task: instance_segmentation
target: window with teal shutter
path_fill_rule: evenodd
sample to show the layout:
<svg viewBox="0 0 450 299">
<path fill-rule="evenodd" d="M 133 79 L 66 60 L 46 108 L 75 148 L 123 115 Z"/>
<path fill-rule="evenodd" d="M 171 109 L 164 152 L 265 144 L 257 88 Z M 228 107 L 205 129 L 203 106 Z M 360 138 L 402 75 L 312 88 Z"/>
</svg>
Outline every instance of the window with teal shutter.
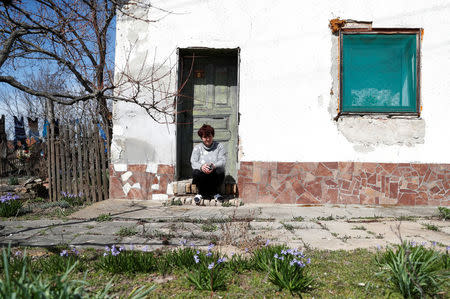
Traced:
<svg viewBox="0 0 450 299">
<path fill-rule="evenodd" d="M 363 33 L 350 32 L 341 34 L 341 99 L 340 108 L 342 114 L 380 113 L 385 114 L 419 114 L 418 59 L 420 30 L 415 33 L 406 33 L 392 34 L 367 32 Z"/>
</svg>

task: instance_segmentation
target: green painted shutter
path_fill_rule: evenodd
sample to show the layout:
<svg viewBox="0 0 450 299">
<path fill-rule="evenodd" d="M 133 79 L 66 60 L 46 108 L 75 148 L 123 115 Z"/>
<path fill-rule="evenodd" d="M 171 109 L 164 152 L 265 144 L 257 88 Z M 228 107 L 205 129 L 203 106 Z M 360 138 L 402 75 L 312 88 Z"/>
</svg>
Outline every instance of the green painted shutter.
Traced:
<svg viewBox="0 0 450 299">
<path fill-rule="evenodd" d="M 417 47 L 415 34 L 397 34 L 393 35 L 379 34 L 343 34 L 342 89 L 342 112 L 417 112 L 416 95 L 417 91 L 416 80 L 417 69 L 416 52 Z"/>
</svg>

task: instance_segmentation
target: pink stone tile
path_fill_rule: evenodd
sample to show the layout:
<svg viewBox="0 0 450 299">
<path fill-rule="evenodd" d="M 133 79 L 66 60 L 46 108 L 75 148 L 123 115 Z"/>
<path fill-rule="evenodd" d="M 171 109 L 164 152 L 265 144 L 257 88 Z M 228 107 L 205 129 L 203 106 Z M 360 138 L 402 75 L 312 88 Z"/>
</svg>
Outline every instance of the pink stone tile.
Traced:
<svg viewBox="0 0 450 299">
<path fill-rule="evenodd" d="M 379 201 L 377 196 L 376 198 L 367 196 L 363 194 L 361 194 L 360 197 L 360 203 L 366 205 L 371 205 L 378 204 L 375 202 Z"/>
<path fill-rule="evenodd" d="M 136 164 L 132 165 L 128 165 L 127 169 L 129 170 L 127 171 L 136 172 L 145 172 L 146 170 L 147 165 L 143 164 L 144 165 L 140 164 Z"/>
<path fill-rule="evenodd" d="M 329 179 L 325 181 L 325 184 L 330 188 L 336 188 L 338 187 L 338 183 L 335 180 Z"/>
<path fill-rule="evenodd" d="M 338 168 L 338 162 L 323 162 L 323 165 L 327 167 L 328 169 L 333 170 L 337 170 Z"/>
<path fill-rule="evenodd" d="M 338 162 L 338 169 L 340 173 L 353 173 L 354 167 L 354 162 Z"/>
<path fill-rule="evenodd" d="M 239 169 L 238 174 L 238 178 L 242 177 L 249 178 L 253 178 L 253 169 L 252 169 L 248 167 L 241 167 L 241 169 Z"/>
<path fill-rule="evenodd" d="M 297 204 L 321 204 L 322 202 L 318 200 L 313 196 L 307 192 L 304 192 L 301 196 L 297 198 L 296 203 Z"/>
<path fill-rule="evenodd" d="M 382 205 L 397 205 L 398 201 L 398 199 L 396 198 L 392 198 L 386 197 L 382 196 L 384 197 L 379 198 L 379 204 Z"/>
<path fill-rule="evenodd" d="M 263 189 L 262 186 L 259 186 L 257 200 L 258 203 L 274 203 L 275 199 L 275 198 L 267 189 Z"/>
<path fill-rule="evenodd" d="M 277 165 L 277 173 L 280 174 L 289 174 L 292 168 L 295 164 L 296 163 L 290 162 L 278 162 Z"/>
<path fill-rule="evenodd" d="M 415 205 L 428 205 L 428 196 L 426 192 L 419 192 L 416 197 L 415 201 Z"/>
<path fill-rule="evenodd" d="M 362 163 L 361 164 L 361 170 L 362 168 L 365 172 L 374 173 L 375 173 L 376 169 L 378 165 L 377 163 L 372 163 L 364 162 Z"/>
<path fill-rule="evenodd" d="M 337 203 L 338 199 L 338 189 L 326 189 L 323 193 L 322 199 L 321 202 L 324 203 L 329 203 L 333 204 Z"/>
<path fill-rule="evenodd" d="M 325 166 L 323 163 L 319 163 L 317 168 L 315 172 L 314 173 L 315 176 L 326 177 L 332 177 L 333 173 L 326 167 Z"/>
<path fill-rule="evenodd" d="M 145 197 L 141 189 L 136 189 L 132 188 L 128 193 L 126 198 L 131 199 L 136 199 L 143 200 L 147 198 Z"/>
<path fill-rule="evenodd" d="M 173 175 L 174 173 L 174 167 L 173 165 L 169 165 L 159 164 L 158 167 L 157 173 L 160 174 Z"/>
<path fill-rule="evenodd" d="M 417 196 L 417 193 L 406 193 L 400 192 L 400 195 L 398 201 L 398 205 L 406 205 L 411 206 L 415 205 L 415 200 Z"/>
<path fill-rule="evenodd" d="M 125 196 L 125 195 L 122 188 L 121 180 L 113 177 L 114 178 L 110 178 L 109 197 L 112 198 L 124 198 Z"/>
<path fill-rule="evenodd" d="M 305 190 L 303 184 L 298 180 L 296 180 L 291 183 L 292 185 L 293 190 L 294 190 L 297 195 L 300 195 L 305 192 Z"/>
<path fill-rule="evenodd" d="M 383 169 L 388 173 L 390 174 L 391 173 L 396 169 L 398 165 L 394 163 L 382 163 L 380 164 Z M 408 165 L 409 167 L 409 164 Z"/>
<path fill-rule="evenodd" d="M 352 191 L 353 189 L 352 194 L 355 195 L 359 195 L 360 191 L 360 184 L 359 182 L 355 182 Z"/>
<path fill-rule="evenodd" d="M 291 188 L 285 188 L 278 196 L 275 201 L 275 203 L 294 204 L 296 200 L 297 195 L 295 193 Z"/>
<path fill-rule="evenodd" d="M 360 204 L 360 199 L 358 196 L 352 195 L 348 195 L 340 193 L 339 196 L 338 203 L 349 204 Z"/>
<path fill-rule="evenodd" d="M 257 200 L 258 188 L 258 184 L 248 183 L 242 186 L 242 189 L 240 189 L 240 193 L 246 202 L 256 202 Z"/>
<path fill-rule="evenodd" d="M 311 172 L 311 173 L 315 171 L 318 165 L 318 163 L 316 162 L 303 162 L 298 164 L 300 169 L 305 172 Z"/>
<path fill-rule="evenodd" d="M 420 176 L 424 176 L 426 172 L 428 169 L 428 164 L 411 164 L 412 168 L 417 171 Z"/>
<path fill-rule="evenodd" d="M 350 181 L 344 180 L 343 180 L 341 184 L 341 188 L 344 190 L 347 190 L 348 191 L 350 187 L 351 183 Z"/>
<path fill-rule="evenodd" d="M 252 182 L 258 184 L 261 182 L 261 177 L 262 169 L 258 167 L 256 167 L 253 169 Z"/>
<path fill-rule="evenodd" d="M 389 186 L 389 190 L 390 192 L 389 197 L 392 198 L 397 198 L 398 194 L 398 183 L 390 183 Z"/>
<path fill-rule="evenodd" d="M 305 189 L 315 197 L 315 198 L 320 199 L 322 195 L 322 188 L 321 181 L 317 179 L 313 181 L 304 185 Z"/>
</svg>

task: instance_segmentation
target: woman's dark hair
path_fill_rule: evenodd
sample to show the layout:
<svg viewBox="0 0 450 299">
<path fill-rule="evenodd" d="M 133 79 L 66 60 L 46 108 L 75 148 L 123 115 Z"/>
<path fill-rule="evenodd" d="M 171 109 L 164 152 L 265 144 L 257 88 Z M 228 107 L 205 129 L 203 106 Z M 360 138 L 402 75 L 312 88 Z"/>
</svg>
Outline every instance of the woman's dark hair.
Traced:
<svg viewBox="0 0 450 299">
<path fill-rule="evenodd" d="M 205 124 L 203 124 L 203 126 L 198 130 L 198 134 L 200 138 L 205 137 L 211 136 L 214 137 L 214 128 L 209 125 Z"/>
</svg>

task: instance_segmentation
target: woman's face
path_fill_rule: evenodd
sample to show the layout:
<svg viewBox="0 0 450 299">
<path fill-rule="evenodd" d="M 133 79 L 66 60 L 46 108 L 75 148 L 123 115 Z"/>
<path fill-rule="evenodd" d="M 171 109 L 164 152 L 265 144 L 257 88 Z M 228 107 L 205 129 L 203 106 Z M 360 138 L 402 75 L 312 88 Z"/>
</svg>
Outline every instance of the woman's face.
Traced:
<svg viewBox="0 0 450 299">
<path fill-rule="evenodd" d="M 215 138 L 211 135 L 207 136 L 204 136 L 201 138 L 203 143 L 204 143 L 205 146 L 209 147 L 211 146 L 213 142 L 213 138 Z"/>
</svg>

